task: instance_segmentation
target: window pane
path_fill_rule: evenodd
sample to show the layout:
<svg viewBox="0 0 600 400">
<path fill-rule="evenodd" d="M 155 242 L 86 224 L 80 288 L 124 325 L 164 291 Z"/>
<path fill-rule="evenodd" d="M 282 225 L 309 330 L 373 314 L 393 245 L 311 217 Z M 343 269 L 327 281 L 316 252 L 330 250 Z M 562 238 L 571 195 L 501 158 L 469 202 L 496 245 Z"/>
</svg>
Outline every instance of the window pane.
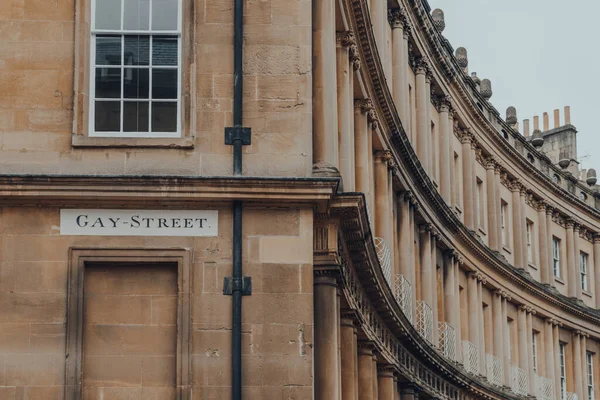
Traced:
<svg viewBox="0 0 600 400">
<path fill-rule="evenodd" d="M 124 82 L 124 98 L 147 99 L 149 94 L 149 69 L 129 68 L 125 68 L 124 73 L 125 73 Z"/>
<path fill-rule="evenodd" d="M 95 21 L 95 29 L 119 30 L 121 27 L 121 0 L 96 0 Z"/>
<path fill-rule="evenodd" d="M 149 36 L 125 36 L 124 41 L 125 41 L 124 48 L 125 46 L 124 56 L 125 60 L 124 65 L 149 65 L 149 46 L 150 40 Z"/>
<path fill-rule="evenodd" d="M 126 132 L 148 132 L 149 119 L 148 112 L 148 102 L 124 102 L 123 129 Z"/>
<path fill-rule="evenodd" d="M 152 69 L 152 98 L 157 99 L 177 99 L 177 69 Z"/>
<path fill-rule="evenodd" d="M 121 68 L 96 68 L 95 89 L 96 91 L 95 98 L 121 98 Z"/>
<path fill-rule="evenodd" d="M 120 102 L 116 101 L 95 101 L 95 131 L 100 132 L 116 132 L 120 131 Z"/>
<path fill-rule="evenodd" d="M 152 105 L 152 132 L 177 132 L 177 103 L 175 102 L 166 103 L 162 102 L 154 102 Z"/>
<path fill-rule="evenodd" d="M 178 30 L 178 0 L 153 0 L 152 5 L 152 30 Z"/>
<path fill-rule="evenodd" d="M 178 39 L 175 37 L 167 37 L 153 36 L 152 55 L 152 64 L 156 66 L 177 66 L 178 62 Z"/>
<path fill-rule="evenodd" d="M 121 65 L 121 36 L 97 36 L 96 41 L 96 65 Z"/>
<path fill-rule="evenodd" d="M 124 30 L 149 30 L 149 0 L 124 0 Z"/>
</svg>

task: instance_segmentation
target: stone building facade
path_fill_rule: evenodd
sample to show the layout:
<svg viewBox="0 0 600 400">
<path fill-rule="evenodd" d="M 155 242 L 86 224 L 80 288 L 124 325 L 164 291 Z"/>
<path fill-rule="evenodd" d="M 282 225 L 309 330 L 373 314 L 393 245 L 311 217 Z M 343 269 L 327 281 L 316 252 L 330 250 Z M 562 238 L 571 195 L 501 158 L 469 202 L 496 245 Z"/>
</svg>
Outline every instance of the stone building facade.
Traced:
<svg viewBox="0 0 600 400">
<path fill-rule="evenodd" d="M 443 11 L 430 9 L 425 0 L 255 0 L 242 1 L 202 0 L 5 0 L 0 3 L 0 399 L 287 399 L 350 400 L 481 399 L 599 400 L 600 362 L 600 205 L 594 170 L 580 174 L 576 161 L 576 132 L 565 109 L 564 125 L 555 113 L 555 127 L 537 122 L 530 136 L 528 121 L 520 131 L 513 107 L 503 119 L 491 103 L 491 81 L 469 74 L 466 49 L 454 50 L 444 35 Z"/>
</svg>

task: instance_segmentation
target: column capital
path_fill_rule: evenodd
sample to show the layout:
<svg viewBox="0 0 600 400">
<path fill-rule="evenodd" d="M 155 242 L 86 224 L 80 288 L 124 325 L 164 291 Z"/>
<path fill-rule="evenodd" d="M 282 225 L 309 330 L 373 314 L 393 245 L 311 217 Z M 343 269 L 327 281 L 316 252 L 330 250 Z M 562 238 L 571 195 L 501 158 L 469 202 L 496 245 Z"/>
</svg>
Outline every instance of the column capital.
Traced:
<svg viewBox="0 0 600 400">
<path fill-rule="evenodd" d="M 472 144 L 475 140 L 475 138 L 470 128 L 460 130 L 459 128 L 458 135 L 459 139 L 462 144 Z"/>
<path fill-rule="evenodd" d="M 501 174 L 503 169 L 502 165 L 498 162 L 496 161 L 495 167 L 494 170 L 495 174 Z"/>
<path fill-rule="evenodd" d="M 572 219 L 568 218 L 570 219 L 566 219 L 565 222 L 566 229 L 574 229 L 576 224 L 576 222 Z"/>
<path fill-rule="evenodd" d="M 432 231 L 433 229 L 433 225 L 430 223 L 425 223 L 420 225 L 419 226 L 419 232 L 422 233 L 428 233 Z"/>
<path fill-rule="evenodd" d="M 389 162 L 393 159 L 392 154 L 389 150 L 379 150 L 374 153 L 374 160 L 383 163 L 389 164 Z"/>
<path fill-rule="evenodd" d="M 392 29 L 403 28 L 403 30 L 407 23 L 407 18 L 405 10 L 401 7 L 397 7 L 388 10 L 388 20 L 392 28 Z"/>
<path fill-rule="evenodd" d="M 360 70 L 361 66 L 361 60 L 359 50 L 357 44 L 354 44 L 349 47 L 349 51 L 350 61 L 352 64 L 354 70 L 356 71 Z"/>
<path fill-rule="evenodd" d="M 353 45 L 356 45 L 354 34 L 352 31 L 348 30 L 349 31 L 336 31 L 336 47 L 339 47 L 348 48 Z"/>
<path fill-rule="evenodd" d="M 522 186 L 521 182 L 517 179 L 510 181 L 508 181 L 508 187 L 511 192 L 521 192 L 523 184 Z"/>
<path fill-rule="evenodd" d="M 487 284 L 487 279 L 481 272 L 477 272 L 476 275 L 477 280 L 481 282 L 483 285 Z"/>
<path fill-rule="evenodd" d="M 428 76 L 430 73 L 430 65 L 428 60 L 424 57 L 419 57 L 414 59 L 413 66 L 416 75 L 423 75 Z"/>
<path fill-rule="evenodd" d="M 377 367 L 377 375 L 383 377 L 395 378 L 394 377 L 395 369 L 392 365 L 384 364 L 378 364 Z"/>
<path fill-rule="evenodd" d="M 552 216 L 554 212 L 554 207 L 547 203 L 546 206 L 546 215 Z"/>
<path fill-rule="evenodd" d="M 356 311 L 351 309 L 342 309 L 340 315 L 340 324 L 343 326 L 351 326 L 356 330 L 359 324 L 359 319 Z"/>
<path fill-rule="evenodd" d="M 548 205 L 545 200 L 539 200 L 534 202 L 535 207 L 536 211 L 545 213 L 547 209 Z"/>
<path fill-rule="evenodd" d="M 497 162 L 493 156 L 488 156 L 483 158 L 483 163 L 486 170 L 495 170 Z"/>
<path fill-rule="evenodd" d="M 379 125 L 379 121 L 378 117 L 374 108 L 372 108 L 367 112 L 368 122 L 372 124 L 372 129 L 375 130 L 377 129 Z"/>
<path fill-rule="evenodd" d="M 374 355 L 374 345 L 372 342 L 368 341 L 358 341 L 357 343 L 358 353 L 359 355 L 372 356 Z"/>
<path fill-rule="evenodd" d="M 593 239 L 593 243 L 596 244 L 600 244 L 600 233 L 596 232 L 595 231 L 592 235 Z"/>
<path fill-rule="evenodd" d="M 354 108 L 361 109 L 362 113 L 367 113 L 374 108 L 371 99 L 369 98 L 364 98 L 362 99 L 354 99 Z"/>
</svg>

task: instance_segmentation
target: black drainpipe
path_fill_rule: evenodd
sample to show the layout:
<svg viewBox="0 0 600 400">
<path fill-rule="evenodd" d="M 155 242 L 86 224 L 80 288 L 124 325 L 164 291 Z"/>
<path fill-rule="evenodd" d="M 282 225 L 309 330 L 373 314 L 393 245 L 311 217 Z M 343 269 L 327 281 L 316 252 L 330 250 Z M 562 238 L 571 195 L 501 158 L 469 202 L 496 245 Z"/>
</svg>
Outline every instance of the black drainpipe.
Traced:
<svg viewBox="0 0 600 400">
<path fill-rule="evenodd" d="M 223 293 L 232 296 L 232 400 L 242 400 L 242 351 L 241 347 L 242 325 L 242 295 L 251 295 L 251 278 L 242 276 L 242 201 L 236 199 L 233 203 L 233 262 L 233 277 L 225 277 Z M 225 144 L 234 146 L 233 151 L 233 176 L 242 176 L 242 146 L 251 144 L 251 129 L 242 127 L 243 80 L 243 0 L 234 0 L 234 94 L 233 117 L 234 126 L 225 128 Z"/>
</svg>

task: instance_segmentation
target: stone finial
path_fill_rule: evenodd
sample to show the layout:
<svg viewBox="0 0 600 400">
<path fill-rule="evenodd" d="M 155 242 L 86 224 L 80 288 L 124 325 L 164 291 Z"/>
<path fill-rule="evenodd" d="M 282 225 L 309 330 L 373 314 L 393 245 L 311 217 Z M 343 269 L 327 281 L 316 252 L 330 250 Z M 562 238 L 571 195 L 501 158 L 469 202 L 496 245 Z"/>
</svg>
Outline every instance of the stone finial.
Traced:
<svg viewBox="0 0 600 400">
<path fill-rule="evenodd" d="M 539 149 L 543 144 L 544 143 L 544 139 L 542 135 L 542 131 L 538 129 L 535 129 L 532 134 L 532 136 L 531 143 L 534 147 Z"/>
<path fill-rule="evenodd" d="M 458 47 L 455 52 L 455 56 L 458 62 L 459 66 L 465 70 L 467 69 L 468 65 L 468 57 L 466 48 L 462 47 Z"/>
<path fill-rule="evenodd" d="M 586 182 L 589 186 L 593 186 L 596 184 L 597 180 L 597 176 L 596 171 L 595 169 L 589 169 L 587 172 Z"/>
<path fill-rule="evenodd" d="M 480 92 L 482 96 L 483 96 L 485 100 L 489 101 L 493 94 L 491 82 L 489 79 L 484 79 L 481 81 Z"/>
<path fill-rule="evenodd" d="M 518 121 L 516 108 L 513 106 L 509 106 L 506 111 L 506 122 L 510 125 L 515 125 Z"/>
<path fill-rule="evenodd" d="M 570 158 L 566 152 L 567 151 L 560 151 L 559 154 L 559 161 L 558 163 L 560 167 L 564 170 L 565 170 L 570 166 L 571 162 Z"/>
<path fill-rule="evenodd" d="M 433 9 L 432 16 L 433 22 L 435 27 L 440 33 L 444 31 L 446 25 L 445 24 L 445 19 L 443 10 L 442 10 L 438 8 L 434 10 Z"/>
</svg>

